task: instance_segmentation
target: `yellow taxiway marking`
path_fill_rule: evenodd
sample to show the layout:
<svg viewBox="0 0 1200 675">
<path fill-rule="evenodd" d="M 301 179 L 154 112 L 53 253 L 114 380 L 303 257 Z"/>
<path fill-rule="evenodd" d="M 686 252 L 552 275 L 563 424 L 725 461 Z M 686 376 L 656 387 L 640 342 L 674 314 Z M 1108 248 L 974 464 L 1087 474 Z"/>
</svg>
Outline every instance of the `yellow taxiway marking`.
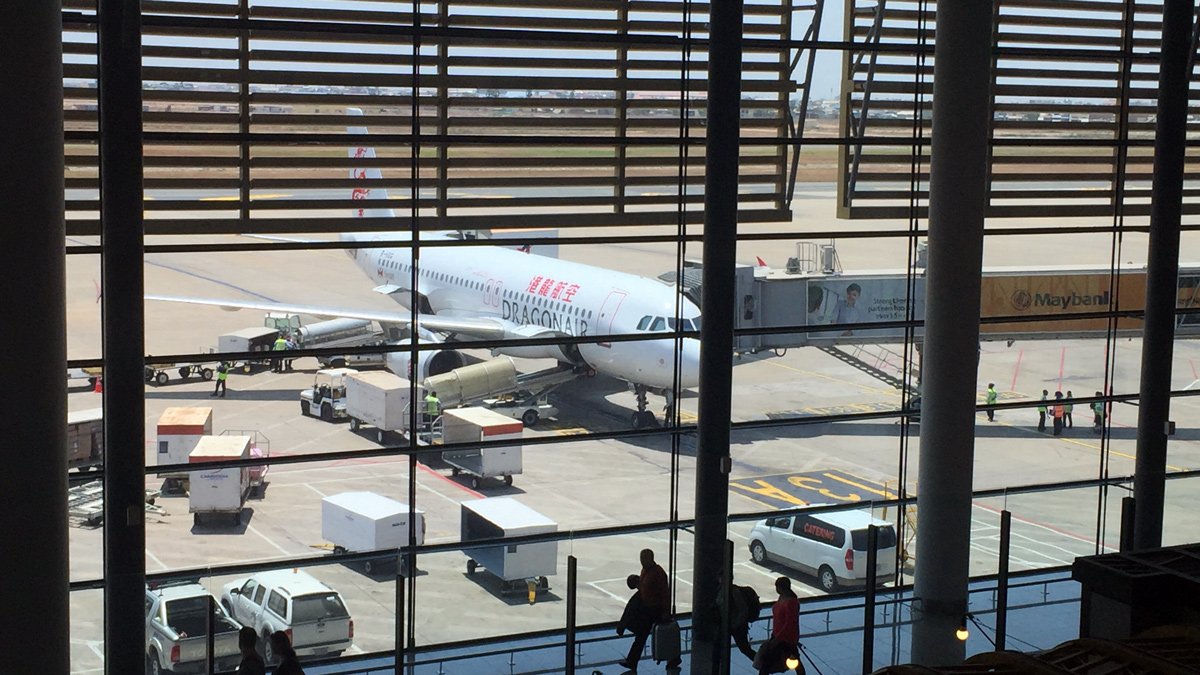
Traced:
<svg viewBox="0 0 1200 675">
<path fill-rule="evenodd" d="M 858 480 L 852 480 L 826 471 L 823 475 L 833 480 L 841 482 L 853 487 L 884 497 L 886 499 L 893 499 L 899 496 L 888 491 L 885 485 L 883 490 L 874 488 L 857 481 L 860 480 L 865 480 L 851 474 L 847 474 Z M 874 481 L 865 481 L 869 483 Z"/>
</svg>

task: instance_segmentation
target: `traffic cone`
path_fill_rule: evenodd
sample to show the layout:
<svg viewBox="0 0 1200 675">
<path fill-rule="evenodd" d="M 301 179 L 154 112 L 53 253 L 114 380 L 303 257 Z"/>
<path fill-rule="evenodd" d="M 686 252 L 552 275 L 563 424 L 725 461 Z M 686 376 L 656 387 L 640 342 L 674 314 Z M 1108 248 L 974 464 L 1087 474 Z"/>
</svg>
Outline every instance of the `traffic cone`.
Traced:
<svg viewBox="0 0 1200 675">
<path fill-rule="evenodd" d="M 103 393 L 102 378 L 96 377 L 93 392 L 96 393 Z"/>
</svg>

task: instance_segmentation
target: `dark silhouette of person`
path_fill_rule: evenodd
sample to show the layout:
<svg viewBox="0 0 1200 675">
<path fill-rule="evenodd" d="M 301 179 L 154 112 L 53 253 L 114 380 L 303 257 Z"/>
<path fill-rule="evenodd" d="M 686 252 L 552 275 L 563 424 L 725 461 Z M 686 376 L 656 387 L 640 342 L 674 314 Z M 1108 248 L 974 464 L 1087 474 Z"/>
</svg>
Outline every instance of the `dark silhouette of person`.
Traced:
<svg viewBox="0 0 1200 675">
<path fill-rule="evenodd" d="M 238 643 L 242 658 L 235 675 L 266 675 L 266 665 L 257 650 L 258 637 L 253 627 L 243 626 L 239 631 Z"/>
<path fill-rule="evenodd" d="M 617 636 L 623 636 L 626 630 L 630 631 L 635 637 L 640 634 L 649 635 L 652 628 L 652 621 L 643 603 L 638 588 L 640 584 L 640 575 L 632 574 L 627 577 L 627 587 L 634 592 L 627 602 L 616 628 Z"/>
<path fill-rule="evenodd" d="M 666 573 L 661 566 L 656 563 L 652 549 L 643 549 L 640 553 L 640 560 L 642 567 L 637 589 L 642 615 L 652 628 L 643 634 L 634 633 L 628 656 L 617 664 L 631 672 L 636 672 L 638 662 L 644 649 L 646 641 L 655 624 L 670 620 L 670 598 L 669 581 Z M 667 664 L 668 669 L 679 665 L 680 659 L 675 659 Z"/>
<path fill-rule="evenodd" d="M 286 633 L 282 631 L 274 631 L 269 637 L 271 648 L 275 656 L 279 659 L 279 663 L 273 671 L 273 675 L 304 675 L 296 654 Z"/>
<path fill-rule="evenodd" d="M 759 675 L 766 675 L 787 671 L 786 658 L 798 655 L 799 635 L 799 600 L 792 588 L 789 577 L 778 577 L 775 583 L 775 588 L 780 598 L 772 605 L 773 624 L 771 637 L 760 649 L 760 653 L 755 660 Z M 803 673 L 803 665 L 796 667 L 797 673 Z"/>
<path fill-rule="evenodd" d="M 751 587 L 733 584 L 730 589 L 730 608 L 728 622 L 729 633 L 739 651 L 753 662 L 756 653 L 750 643 L 749 636 L 750 623 L 758 618 L 760 610 L 760 603 L 758 595 Z M 718 606 L 722 605 L 725 599 L 724 582 L 722 573 L 718 593 Z"/>
</svg>

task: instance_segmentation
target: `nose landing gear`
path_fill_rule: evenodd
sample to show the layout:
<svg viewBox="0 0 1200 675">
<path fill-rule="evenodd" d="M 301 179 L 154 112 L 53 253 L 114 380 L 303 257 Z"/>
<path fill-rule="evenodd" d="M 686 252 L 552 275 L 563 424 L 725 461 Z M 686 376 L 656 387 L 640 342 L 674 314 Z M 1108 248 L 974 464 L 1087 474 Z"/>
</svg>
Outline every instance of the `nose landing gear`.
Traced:
<svg viewBox="0 0 1200 675">
<path fill-rule="evenodd" d="M 647 409 L 647 387 L 643 385 L 634 385 L 634 389 L 637 400 L 637 411 L 632 413 L 631 423 L 632 429 L 653 428 L 658 427 L 658 421 L 653 412 Z"/>
</svg>

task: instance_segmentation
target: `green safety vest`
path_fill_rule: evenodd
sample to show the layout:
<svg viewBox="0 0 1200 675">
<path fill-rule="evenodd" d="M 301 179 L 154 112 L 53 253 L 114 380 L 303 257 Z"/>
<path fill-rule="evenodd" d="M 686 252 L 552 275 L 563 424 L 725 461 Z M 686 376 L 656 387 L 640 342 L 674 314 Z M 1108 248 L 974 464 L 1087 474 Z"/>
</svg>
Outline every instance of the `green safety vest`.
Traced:
<svg viewBox="0 0 1200 675">
<path fill-rule="evenodd" d="M 993 389 L 988 388 L 986 396 L 986 400 L 987 404 L 991 405 L 996 403 L 998 398 L 998 393 Z"/>
<path fill-rule="evenodd" d="M 1064 407 L 1065 412 L 1069 414 L 1072 413 L 1073 409 L 1073 404 L 1071 403 L 1065 403 L 1063 407 Z"/>
<path fill-rule="evenodd" d="M 287 349 L 287 341 L 282 337 L 280 337 L 275 340 L 273 347 L 273 351 L 282 351 Z"/>
<path fill-rule="evenodd" d="M 440 403 L 439 399 L 433 396 L 427 396 L 425 399 L 427 415 L 436 415 L 439 411 L 439 407 Z"/>
<path fill-rule="evenodd" d="M 227 380 L 228 373 L 227 368 L 223 367 L 219 367 L 217 370 L 217 377 L 218 381 L 223 381 Z"/>
<path fill-rule="evenodd" d="M 1101 417 L 1102 420 L 1105 417 L 1104 406 L 1103 402 L 1093 402 L 1091 405 L 1093 412 Z"/>
<path fill-rule="evenodd" d="M 1047 398 L 1043 397 L 1041 400 L 1041 404 L 1037 407 L 1038 412 L 1045 413 L 1047 410 L 1046 406 Z"/>
</svg>

